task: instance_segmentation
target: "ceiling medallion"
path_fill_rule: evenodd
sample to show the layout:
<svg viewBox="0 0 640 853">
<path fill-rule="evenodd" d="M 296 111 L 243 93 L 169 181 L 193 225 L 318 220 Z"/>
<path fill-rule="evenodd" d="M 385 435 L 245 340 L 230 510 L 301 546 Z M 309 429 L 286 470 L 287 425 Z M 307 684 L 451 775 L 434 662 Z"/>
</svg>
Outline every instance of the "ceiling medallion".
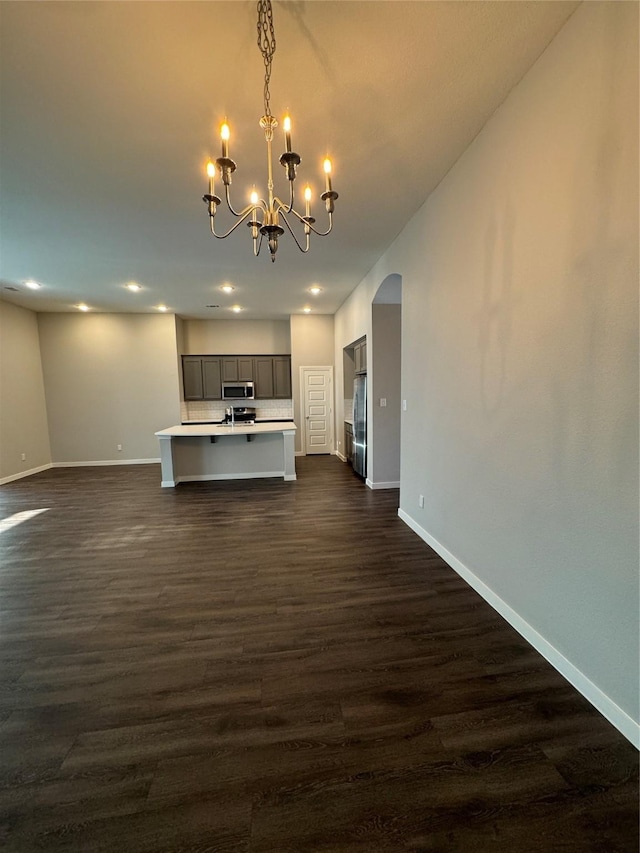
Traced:
<svg viewBox="0 0 640 853">
<path fill-rule="evenodd" d="M 260 197 L 254 188 L 248 205 L 240 211 L 235 211 L 230 199 L 231 176 L 238 166 L 229 156 L 230 129 L 226 122 L 221 126 L 222 156 L 208 163 L 209 191 L 202 197 L 208 208 L 211 233 L 218 239 L 225 239 L 245 220 L 251 231 L 254 256 L 259 255 L 263 240 L 266 236 L 272 261 L 275 261 L 279 237 L 285 233 L 280 221 L 285 225 L 301 252 L 309 252 L 311 232 L 319 236 L 326 236 L 332 231 L 333 223 L 334 203 L 339 194 L 332 190 L 331 175 L 332 165 L 329 158 L 324 159 L 325 189 L 320 198 L 324 201 L 328 215 L 328 227 L 326 231 L 319 231 L 314 227 L 315 219 L 310 213 L 311 190 L 308 184 L 304 189 L 305 209 L 304 216 L 294 209 L 294 183 L 301 158 L 292 148 L 291 137 L 291 120 L 289 116 L 284 117 L 283 127 L 285 139 L 285 150 L 279 158 L 289 182 L 289 199 L 287 204 L 274 195 L 272 161 L 272 145 L 274 130 L 279 124 L 271 114 L 269 85 L 272 61 L 276 46 L 271 0 L 257 0 L 257 19 L 258 45 L 265 64 L 264 93 L 264 113 L 259 123 L 263 129 L 267 146 L 268 194 L 266 199 Z M 216 171 L 224 184 L 224 196 L 228 209 L 237 220 L 225 234 L 216 234 L 214 218 L 222 199 L 215 194 L 215 183 Z M 303 225 L 304 245 L 300 242 L 289 221 L 288 215 Z"/>
</svg>

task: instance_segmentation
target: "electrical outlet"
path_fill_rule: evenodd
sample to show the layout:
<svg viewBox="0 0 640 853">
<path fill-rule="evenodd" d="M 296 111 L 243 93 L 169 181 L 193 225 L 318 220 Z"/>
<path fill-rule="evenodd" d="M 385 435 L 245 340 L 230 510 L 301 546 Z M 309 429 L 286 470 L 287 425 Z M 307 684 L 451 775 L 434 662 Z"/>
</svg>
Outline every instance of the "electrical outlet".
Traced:
<svg viewBox="0 0 640 853">
<path fill-rule="evenodd" d="M 418 502 L 419 508 L 424 508 L 424 497 L 423 495 L 419 495 L 419 500 Z"/>
<path fill-rule="evenodd" d="M 122 451 L 122 444 L 117 444 L 117 449 L 118 451 Z"/>
<path fill-rule="evenodd" d="M 380 400 L 380 407 L 386 407 L 387 405 L 387 399 L 383 397 L 381 397 Z"/>
<path fill-rule="evenodd" d="M 21 456 L 21 461 L 26 461 L 26 453 L 22 453 Z"/>
<path fill-rule="evenodd" d="M 403 411 L 407 411 L 407 400 L 403 400 L 402 403 L 402 409 Z"/>
</svg>

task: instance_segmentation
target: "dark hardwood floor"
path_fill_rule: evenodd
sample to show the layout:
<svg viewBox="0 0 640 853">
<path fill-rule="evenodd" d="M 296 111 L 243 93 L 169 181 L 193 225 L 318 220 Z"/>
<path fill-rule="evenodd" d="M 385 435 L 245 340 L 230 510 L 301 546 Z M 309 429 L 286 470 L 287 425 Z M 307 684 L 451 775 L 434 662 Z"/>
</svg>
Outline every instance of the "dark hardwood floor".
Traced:
<svg viewBox="0 0 640 853">
<path fill-rule="evenodd" d="M 0 487 L 0 520 L 18 512 L 46 508 L 45 512 L 0 534 L 0 846 L 3 850 L 96 853 L 379 853 L 431 851 L 589 851 L 627 853 L 638 850 L 638 767 L 636 750 L 397 517 L 397 491 L 370 491 L 335 457 L 297 459 L 298 482 L 246 481 L 182 485 L 175 490 L 161 490 L 159 466 L 57 469 Z"/>
</svg>

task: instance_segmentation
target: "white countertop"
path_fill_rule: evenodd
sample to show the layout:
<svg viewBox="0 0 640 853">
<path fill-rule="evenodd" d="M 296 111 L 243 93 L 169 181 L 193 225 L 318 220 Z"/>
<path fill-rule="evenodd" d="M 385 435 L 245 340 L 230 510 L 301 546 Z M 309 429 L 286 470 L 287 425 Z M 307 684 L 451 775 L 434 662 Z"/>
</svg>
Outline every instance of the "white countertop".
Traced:
<svg viewBox="0 0 640 853">
<path fill-rule="evenodd" d="M 354 424 L 353 419 L 345 417 L 344 420 L 344 422 L 350 424 L 352 427 Z"/>
<path fill-rule="evenodd" d="M 298 429 L 293 421 L 279 422 L 258 423 L 250 425 L 238 424 L 234 426 L 221 424 L 186 424 L 173 426 L 155 433 L 159 437 L 188 437 L 211 436 L 238 435 L 264 434 L 294 432 Z"/>
</svg>

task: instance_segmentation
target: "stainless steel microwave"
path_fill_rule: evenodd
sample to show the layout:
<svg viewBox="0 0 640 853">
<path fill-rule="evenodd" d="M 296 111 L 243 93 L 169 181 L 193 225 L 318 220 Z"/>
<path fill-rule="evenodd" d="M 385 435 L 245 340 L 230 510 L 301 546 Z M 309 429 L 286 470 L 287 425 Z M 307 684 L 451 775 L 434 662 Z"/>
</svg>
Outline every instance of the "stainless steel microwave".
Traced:
<svg viewBox="0 0 640 853">
<path fill-rule="evenodd" d="M 255 397 L 254 381 L 243 381 L 241 382 L 222 382 L 222 396 L 223 400 L 235 401 L 240 400 L 253 400 Z"/>
</svg>

